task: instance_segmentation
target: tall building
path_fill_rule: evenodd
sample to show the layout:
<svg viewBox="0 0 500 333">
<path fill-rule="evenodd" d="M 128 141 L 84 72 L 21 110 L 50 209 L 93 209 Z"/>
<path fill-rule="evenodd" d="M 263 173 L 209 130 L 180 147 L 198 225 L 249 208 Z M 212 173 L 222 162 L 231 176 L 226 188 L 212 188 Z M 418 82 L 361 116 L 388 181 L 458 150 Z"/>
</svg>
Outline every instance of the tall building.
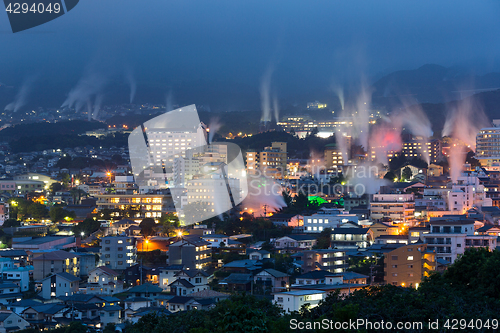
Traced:
<svg viewBox="0 0 500 333">
<path fill-rule="evenodd" d="M 105 209 L 116 210 L 126 210 L 137 211 L 133 218 L 140 219 L 147 217 L 157 218 L 161 217 L 162 213 L 168 213 L 175 212 L 175 207 L 170 194 L 102 194 L 97 196 L 97 206 L 99 210 Z"/>
<path fill-rule="evenodd" d="M 136 250 L 135 238 L 122 236 L 106 236 L 101 239 L 100 250 L 100 262 L 101 266 L 105 266 L 114 270 L 123 270 L 135 264 L 137 255 Z"/>
<path fill-rule="evenodd" d="M 341 148 L 335 143 L 331 143 L 326 145 L 324 151 L 324 161 L 326 169 L 333 169 L 341 167 L 348 163 L 348 159 L 347 152 L 342 152 Z M 348 144 L 347 147 L 350 147 L 350 140 L 348 140 Z"/>
<path fill-rule="evenodd" d="M 377 220 L 387 218 L 397 223 L 405 223 L 414 218 L 415 205 L 414 194 L 374 194 L 370 205 L 371 219 Z"/>
<path fill-rule="evenodd" d="M 482 166 L 486 167 L 490 167 L 494 164 L 500 164 L 500 127 L 499 120 L 497 119 L 493 121 L 495 127 L 485 128 L 480 130 L 476 137 L 476 157 L 480 162 Z"/>
<path fill-rule="evenodd" d="M 282 179 L 286 177 L 287 165 L 287 146 L 286 142 L 273 142 L 271 147 L 265 147 L 261 152 L 253 151 L 248 151 L 246 155 L 248 173 L 253 174 L 257 174 L 259 171 L 266 176 L 277 179 Z"/>
<path fill-rule="evenodd" d="M 408 159 L 414 158 L 418 158 L 425 161 L 429 161 L 431 163 L 436 163 L 442 160 L 443 157 L 442 152 L 441 141 L 437 139 L 432 140 L 427 138 L 419 137 L 414 137 L 410 140 L 404 141 L 401 153 L 403 155 Z"/>
<path fill-rule="evenodd" d="M 432 271 L 436 271 L 436 254 L 428 249 L 427 244 L 419 243 L 399 247 L 385 255 L 384 276 L 384 282 L 387 284 L 392 284 L 398 286 L 419 288 L 418 287 L 423 277 L 428 277 Z"/>
</svg>

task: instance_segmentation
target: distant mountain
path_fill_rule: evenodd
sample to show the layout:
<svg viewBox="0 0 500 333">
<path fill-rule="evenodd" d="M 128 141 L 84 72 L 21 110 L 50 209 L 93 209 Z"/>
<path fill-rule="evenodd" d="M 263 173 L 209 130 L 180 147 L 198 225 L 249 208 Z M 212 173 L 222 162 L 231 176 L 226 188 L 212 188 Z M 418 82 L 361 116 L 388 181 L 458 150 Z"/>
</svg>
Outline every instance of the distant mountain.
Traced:
<svg viewBox="0 0 500 333">
<path fill-rule="evenodd" d="M 500 73 L 491 73 L 484 75 L 477 75 L 467 70 L 457 67 L 453 67 L 447 68 L 439 65 L 427 64 L 417 69 L 396 71 L 381 78 L 373 84 L 373 102 L 378 105 L 391 106 L 397 105 L 401 103 L 401 97 L 406 100 L 413 102 L 424 103 L 440 103 L 452 100 L 458 100 L 476 93 L 489 90 L 500 89 Z"/>
</svg>

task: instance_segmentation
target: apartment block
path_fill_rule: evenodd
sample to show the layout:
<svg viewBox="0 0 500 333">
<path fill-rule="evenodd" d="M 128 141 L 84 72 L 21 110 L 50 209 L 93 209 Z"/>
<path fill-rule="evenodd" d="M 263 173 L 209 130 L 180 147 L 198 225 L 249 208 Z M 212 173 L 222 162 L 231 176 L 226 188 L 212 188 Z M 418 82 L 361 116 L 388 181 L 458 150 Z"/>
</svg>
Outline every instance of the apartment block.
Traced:
<svg viewBox="0 0 500 333">
<path fill-rule="evenodd" d="M 136 262 L 137 254 L 135 238 L 122 236 L 106 236 L 101 239 L 100 250 L 100 265 L 105 266 L 111 269 L 120 271 L 135 264 Z"/>
<path fill-rule="evenodd" d="M 398 286 L 419 288 L 418 287 L 423 277 L 428 277 L 430 273 L 436 270 L 436 254 L 428 249 L 427 244 L 419 243 L 414 243 L 416 244 L 405 245 L 385 254 L 384 263 L 384 282 L 387 284 L 392 284 Z"/>
<path fill-rule="evenodd" d="M 396 223 L 404 223 L 408 222 L 414 218 L 415 205 L 414 194 L 374 194 L 370 204 L 370 209 L 372 220 L 389 219 Z"/>
</svg>

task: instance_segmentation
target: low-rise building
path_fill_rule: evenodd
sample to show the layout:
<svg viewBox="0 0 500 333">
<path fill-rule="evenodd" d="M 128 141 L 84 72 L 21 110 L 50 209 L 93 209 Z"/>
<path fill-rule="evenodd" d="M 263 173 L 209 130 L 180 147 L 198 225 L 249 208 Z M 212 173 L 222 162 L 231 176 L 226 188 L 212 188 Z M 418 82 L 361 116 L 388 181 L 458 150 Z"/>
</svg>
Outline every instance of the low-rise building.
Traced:
<svg viewBox="0 0 500 333">
<path fill-rule="evenodd" d="M 33 279 L 36 281 L 40 281 L 48 276 L 63 272 L 71 274 L 75 276 L 80 276 L 80 266 L 79 255 L 73 253 L 60 250 L 55 250 L 57 251 L 45 252 L 34 256 L 33 261 L 34 272 L 33 273 Z"/>
<path fill-rule="evenodd" d="M 80 278 L 68 273 L 64 272 L 60 272 L 52 275 L 42 280 L 42 297 L 45 299 L 51 299 L 56 298 L 60 296 L 69 296 L 73 295 L 79 291 L 79 284 Z"/>
<path fill-rule="evenodd" d="M 274 303 L 282 308 L 287 313 L 298 311 L 306 304 L 308 304 L 309 308 L 313 308 L 319 305 L 319 304 L 326 296 L 326 292 L 322 291 L 314 290 L 296 290 L 294 291 L 282 292 L 274 294 Z"/>
</svg>

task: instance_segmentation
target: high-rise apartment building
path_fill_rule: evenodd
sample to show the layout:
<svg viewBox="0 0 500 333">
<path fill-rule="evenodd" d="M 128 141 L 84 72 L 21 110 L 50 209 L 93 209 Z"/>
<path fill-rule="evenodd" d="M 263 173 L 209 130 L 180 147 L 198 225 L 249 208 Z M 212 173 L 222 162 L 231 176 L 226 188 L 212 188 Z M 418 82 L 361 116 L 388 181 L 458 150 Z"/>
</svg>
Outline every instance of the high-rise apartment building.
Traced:
<svg viewBox="0 0 500 333">
<path fill-rule="evenodd" d="M 482 166 L 486 167 L 490 167 L 494 164 L 500 164 L 500 119 L 497 119 L 492 122 L 496 127 L 484 128 L 480 130 L 476 137 L 476 157 L 480 162 Z"/>
<path fill-rule="evenodd" d="M 287 146 L 286 142 L 273 142 L 271 147 L 265 147 L 261 152 L 253 151 L 248 151 L 246 155 L 248 173 L 253 174 L 257 174 L 258 170 L 266 176 L 277 179 L 282 179 L 286 177 L 287 163 Z"/>
</svg>

